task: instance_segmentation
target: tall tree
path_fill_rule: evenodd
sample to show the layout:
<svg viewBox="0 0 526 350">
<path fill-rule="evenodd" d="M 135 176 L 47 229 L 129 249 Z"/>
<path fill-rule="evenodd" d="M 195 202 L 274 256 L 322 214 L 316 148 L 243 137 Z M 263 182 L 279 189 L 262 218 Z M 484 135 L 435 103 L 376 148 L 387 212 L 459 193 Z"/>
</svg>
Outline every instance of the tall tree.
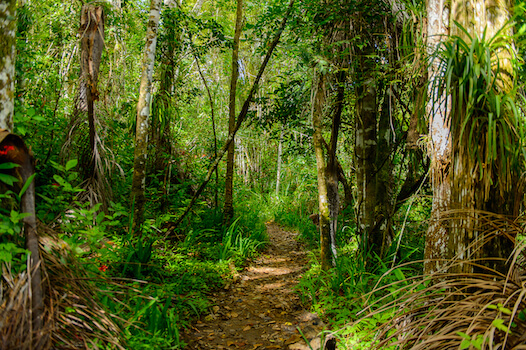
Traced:
<svg viewBox="0 0 526 350">
<path fill-rule="evenodd" d="M 327 168 L 323 144 L 322 126 L 326 93 L 325 88 L 325 75 L 321 73 L 317 73 L 313 85 L 314 87 L 312 95 L 312 121 L 314 133 L 313 134 L 313 144 L 316 160 L 318 191 L 318 199 L 319 219 L 318 223 L 320 234 L 321 257 L 320 258 L 323 270 L 327 270 L 332 267 L 333 257 L 331 250 L 331 231 L 330 227 L 331 221 L 329 205 L 329 195 L 327 181 L 326 177 L 327 173 Z"/>
<path fill-rule="evenodd" d="M 242 29 L 243 13 L 243 0 L 237 0 L 235 30 L 233 43 L 232 60 L 232 67 L 230 84 L 229 103 L 229 135 L 232 135 L 234 131 L 236 123 L 236 102 L 237 82 L 239 74 L 239 64 L 238 60 L 239 52 L 239 41 Z M 226 225 L 230 224 L 234 214 L 233 203 L 233 189 L 234 167 L 234 162 L 235 142 L 231 142 L 228 149 L 227 158 L 227 164 L 225 182 L 225 200 L 223 214 L 224 215 L 223 222 Z"/>
<path fill-rule="evenodd" d="M 4 129 L 9 131 L 13 130 L 14 99 L 15 91 L 15 58 L 16 20 L 16 0 L 2 0 L 0 3 L 0 43 L 1 41 L 0 50 L 0 76 L 0 129 Z"/>
<path fill-rule="evenodd" d="M 148 135 L 148 128 L 152 90 L 152 80 L 155 58 L 155 53 L 157 41 L 157 32 L 159 23 L 162 0 L 151 0 L 150 7 L 150 13 L 147 27 L 146 42 L 142 62 L 142 72 L 137 109 L 134 161 L 134 169 L 132 181 L 131 197 L 134 203 L 133 224 L 133 232 L 141 232 L 141 226 L 144 220 L 145 190 L 145 174 L 147 157 Z"/>
<path fill-rule="evenodd" d="M 424 273 L 430 275 L 440 270 L 447 256 L 448 234 L 442 214 L 449 208 L 450 192 L 450 167 L 451 141 L 447 124 L 448 108 L 447 100 L 439 85 L 440 77 L 439 61 L 434 54 L 437 50 L 440 42 L 444 40 L 449 31 L 449 21 L 444 0 L 427 0 L 427 50 L 431 61 L 428 67 L 428 94 L 429 98 L 426 109 L 426 113 L 429 117 L 429 141 L 428 150 L 431 161 L 431 179 L 433 191 L 433 199 L 430 224 L 425 238 L 424 265 Z"/>
<path fill-rule="evenodd" d="M 356 58 L 356 63 L 354 75 L 356 80 L 355 129 L 354 162 L 356 170 L 356 186 L 358 206 L 357 211 L 357 228 L 363 243 L 364 253 L 372 251 L 380 255 L 381 237 L 377 237 L 371 234 L 375 225 L 376 186 L 375 177 L 375 169 L 377 146 L 377 118 L 378 110 L 377 103 L 378 88 L 376 78 L 376 63 L 373 58 L 376 53 L 374 38 L 369 34 L 377 24 L 375 4 L 362 1 L 359 5 L 361 9 L 353 19 L 353 27 L 357 28 L 355 34 L 364 38 L 363 43 L 355 47 L 353 54 Z"/>
</svg>

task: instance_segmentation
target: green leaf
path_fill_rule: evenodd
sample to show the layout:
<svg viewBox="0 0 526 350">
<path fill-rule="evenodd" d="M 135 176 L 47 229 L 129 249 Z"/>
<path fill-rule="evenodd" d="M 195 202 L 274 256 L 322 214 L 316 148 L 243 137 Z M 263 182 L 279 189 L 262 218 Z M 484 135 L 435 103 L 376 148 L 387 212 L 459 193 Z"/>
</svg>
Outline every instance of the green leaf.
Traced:
<svg viewBox="0 0 526 350">
<path fill-rule="evenodd" d="M 504 320 L 502 319 L 495 319 L 492 323 L 493 326 L 499 330 L 503 331 L 504 332 L 509 333 L 509 331 L 508 327 L 504 325 Z"/>
<path fill-rule="evenodd" d="M 36 175 L 37 174 L 32 174 L 28 179 L 22 188 L 19 194 L 19 197 L 23 197 L 22 196 L 31 184 L 33 180 Z"/>
<path fill-rule="evenodd" d="M 2 250 L 1 248 L 3 247 L 0 247 L 0 257 L 0 261 L 8 263 L 12 261 L 12 254 L 5 250 Z"/>
<path fill-rule="evenodd" d="M 73 168 L 76 167 L 78 162 L 77 159 L 72 159 L 70 160 L 66 163 L 65 170 L 68 171 Z"/>
<path fill-rule="evenodd" d="M 0 169 L 4 170 L 5 169 L 12 169 L 16 167 L 17 167 L 21 166 L 15 163 L 10 162 L 6 162 L 4 163 L 0 163 Z"/>
<path fill-rule="evenodd" d="M 61 185 L 63 186 L 67 183 L 65 181 L 60 175 L 54 174 L 53 177 L 54 180 Z"/>
<path fill-rule="evenodd" d="M 396 268 L 394 271 L 395 275 L 399 281 L 403 281 L 407 279 L 406 278 L 404 274 L 401 270 L 402 269 Z"/>
<path fill-rule="evenodd" d="M 465 339 L 461 342 L 460 349 L 467 349 L 469 348 L 471 344 L 471 340 L 470 339 L 468 340 L 469 339 Z"/>
<path fill-rule="evenodd" d="M 22 136 L 26 136 L 27 132 L 27 130 L 25 126 L 21 125 L 17 125 L 16 127 L 17 131 L 17 133 L 21 135 Z"/>
<path fill-rule="evenodd" d="M 17 178 L 10 175 L 0 173 L 0 182 L 2 182 L 8 185 L 8 186 L 12 186 L 15 182 L 18 182 L 18 180 Z"/>
</svg>

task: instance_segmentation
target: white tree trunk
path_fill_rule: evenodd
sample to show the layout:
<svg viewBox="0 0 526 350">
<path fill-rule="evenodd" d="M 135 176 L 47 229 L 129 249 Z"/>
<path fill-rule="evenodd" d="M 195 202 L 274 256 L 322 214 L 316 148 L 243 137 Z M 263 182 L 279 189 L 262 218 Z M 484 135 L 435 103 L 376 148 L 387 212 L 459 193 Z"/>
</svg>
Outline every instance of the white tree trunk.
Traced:
<svg viewBox="0 0 526 350">
<path fill-rule="evenodd" d="M 439 95 L 439 88 L 435 83 L 438 77 L 438 60 L 436 59 L 430 63 L 428 72 L 429 86 L 428 90 L 429 98 L 426 110 L 429 117 L 429 141 L 428 148 L 431 161 L 431 177 L 433 189 L 433 200 L 430 225 L 426 235 L 424 273 L 431 274 L 440 270 L 443 264 L 443 259 L 447 259 L 448 233 L 441 220 L 441 213 L 448 209 L 451 194 L 449 172 L 451 157 L 450 131 L 447 122 L 448 113 L 447 98 Z M 439 44 L 449 32 L 449 13 L 444 0 L 428 0 L 427 7 L 428 26 L 427 31 L 427 45 L 430 58 Z"/>
<path fill-rule="evenodd" d="M 13 132 L 14 97 L 15 95 L 15 61 L 16 19 L 16 0 L 0 0 L 0 129 L 4 129 Z"/>
<path fill-rule="evenodd" d="M 284 124 L 281 125 L 280 137 L 278 146 L 277 165 L 276 186 L 276 196 L 280 195 L 279 194 L 280 184 L 281 173 L 282 161 L 282 147 L 284 135 Z"/>
</svg>

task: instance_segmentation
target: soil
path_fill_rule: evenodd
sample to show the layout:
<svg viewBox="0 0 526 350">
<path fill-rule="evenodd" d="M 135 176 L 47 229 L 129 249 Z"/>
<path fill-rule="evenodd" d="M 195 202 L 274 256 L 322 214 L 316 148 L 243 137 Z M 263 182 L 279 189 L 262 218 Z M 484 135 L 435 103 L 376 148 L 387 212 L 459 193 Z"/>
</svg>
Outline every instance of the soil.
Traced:
<svg viewBox="0 0 526 350">
<path fill-rule="evenodd" d="M 297 233 L 284 229 L 274 223 L 267 223 L 267 229 L 270 241 L 267 249 L 257 258 L 252 261 L 237 277 L 234 283 L 215 293 L 212 297 L 213 306 L 210 314 L 203 317 L 184 332 L 183 341 L 188 344 L 185 349 L 205 350 L 212 349 L 233 349 L 254 350 L 279 349 L 298 350 L 311 349 L 315 350 L 320 348 L 320 336 L 325 326 L 317 315 L 306 310 L 294 288 L 302 274 L 308 267 L 307 253 L 297 239 Z M 310 348 L 304 339 L 310 343 Z"/>
</svg>

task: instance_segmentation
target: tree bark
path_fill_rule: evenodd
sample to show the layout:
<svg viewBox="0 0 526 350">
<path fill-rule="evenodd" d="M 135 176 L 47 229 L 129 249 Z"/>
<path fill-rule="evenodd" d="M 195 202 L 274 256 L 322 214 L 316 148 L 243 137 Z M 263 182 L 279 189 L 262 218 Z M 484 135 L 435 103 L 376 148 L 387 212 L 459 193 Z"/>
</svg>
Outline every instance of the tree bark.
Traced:
<svg viewBox="0 0 526 350">
<path fill-rule="evenodd" d="M 162 2 L 161 0 L 151 0 L 150 7 L 150 14 L 147 29 L 147 34 L 145 48 L 142 61 L 142 73 L 137 106 L 136 133 L 135 139 L 134 168 L 132 183 L 131 195 L 134 207 L 133 222 L 132 231 L 140 234 L 142 224 L 144 220 L 145 190 L 145 172 L 147 157 L 148 135 L 148 125 L 150 113 L 150 108 L 153 73 L 157 40 L 157 33 Z"/>
<path fill-rule="evenodd" d="M 208 85 L 200 67 L 199 59 L 196 55 L 195 58 L 199 73 L 205 87 L 209 100 L 211 111 L 211 120 L 213 137 L 214 145 L 214 159 L 217 158 L 218 152 L 217 138 L 215 118 L 215 110 L 213 98 Z M 215 170 L 215 183 L 216 185 L 214 189 L 214 207 L 217 208 L 218 206 L 218 197 L 219 177 L 219 173 L 217 167 Z"/>
<path fill-rule="evenodd" d="M 232 68 L 230 84 L 229 105 L 229 134 L 232 134 L 236 123 L 236 101 L 237 83 L 239 72 L 239 65 L 238 61 L 239 49 L 239 41 L 242 27 L 243 5 L 243 0 L 237 0 L 235 31 L 234 35 L 232 57 Z M 223 214 L 223 224 L 229 226 L 234 215 L 233 202 L 233 189 L 234 167 L 234 162 L 235 142 L 232 142 L 229 146 L 227 156 L 227 163 L 225 179 L 225 200 Z"/>
<path fill-rule="evenodd" d="M 80 31 L 81 39 L 81 65 L 80 94 L 77 100 L 77 111 L 87 111 L 89 130 L 90 152 L 86 166 L 82 166 L 84 175 L 84 179 L 94 179 L 97 175 L 96 166 L 95 162 L 97 150 L 97 134 L 95 120 L 94 101 L 98 100 L 98 94 L 97 87 L 99 70 L 102 52 L 104 47 L 104 16 L 102 6 L 97 6 L 84 4 L 81 10 Z"/>
<path fill-rule="evenodd" d="M 276 187 L 275 192 L 277 197 L 279 195 L 280 185 L 281 176 L 282 158 L 282 151 L 284 135 L 284 123 L 281 124 L 280 137 L 278 147 L 277 163 L 276 182 Z"/>
<path fill-rule="evenodd" d="M 316 157 L 317 171 L 318 194 L 319 210 L 319 220 L 318 225 L 320 232 L 320 257 L 322 269 L 326 271 L 330 269 L 333 265 L 333 255 L 331 251 L 331 221 L 328 196 L 329 197 L 326 175 L 327 175 L 327 170 L 323 148 L 322 122 L 323 120 L 323 108 L 325 101 L 325 76 L 319 72 L 316 76 L 312 98 L 312 120 L 314 132 L 313 135 L 313 145 Z"/>
<path fill-rule="evenodd" d="M 376 237 L 376 241 L 375 245 L 379 248 L 376 252 L 380 258 L 384 258 L 391 244 L 394 235 L 392 227 L 393 205 L 392 163 L 391 160 L 392 138 L 390 126 L 390 118 L 391 86 L 386 86 L 384 94 L 382 108 L 379 116 L 377 149 L 375 162 L 376 174 L 375 179 L 376 191 L 375 189 L 376 196 L 374 226 L 371 230 L 371 236 Z"/>
<path fill-rule="evenodd" d="M 428 151 L 431 161 L 431 179 L 433 190 L 433 199 L 430 223 L 425 239 L 424 262 L 424 275 L 430 275 L 441 270 L 448 255 L 448 232 L 443 217 L 443 213 L 448 210 L 451 190 L 450 183 L 451 143 L 449 132 L 449 126 L 447 122 L 449 112 L 447 108 L 447 98 L 440 94 L 440 88 L 436 82 L 438 78 L 439 63 L 435 58 L 428 67 L 428 77 L 429 85 L 428 92 L 429 98 L 425 112 L 429 115 L 429 138 Z M 427 45 L 429 58 L 435 52 L 439 44 L 448 33 L 449 20 L 447 14 L 444 0 L 428 0 L 427 5 L 428 26 L 427 31 Z"/>
<path fill-rule="evenodd" d="M 372 43 L 368 43 L 366 47 L 357 54 L 358 70 L 356 74 L 357 85 L 356 92 L 357 96 L 356 103 L 355 150 L 355 161 L 358 205 L 357 222 L 358 232 L 362 239 L 364 255 L 370 252 L 379 254 L 382 245 L 381 236 L 375 236 L 371 234 L 375 224 L 376 187 L 375 178 L 375 170 L 377 143 L 377 108 L 376 103 L 377 87 L 373 72 L 374 64 L 368 56 L 374 54 L 374 49 Z"/>
<path fill-rule="evenodd" d="M 16 0 L 1 0 L 0 3 L 0 81 L 0 129 L 4 129 L 13 132 L 14 97 L 15 95 L 15 57 L 16 49 L 15 45 L 16 39 Z"/>
<path fill-rule="evenodd" d="M 344 105 L 346 74 L 344 69 L 342 69 L 336 74 L 337 90 L 335 106 L 335 111 L 333 117 L 332 123 L 330 145 L 328 153 L 328 158 L 326 172 L 328 199 L 330 215 L 330 231 L 329 235 L 330 241 L 330 247 L 332 254 L 332 263 L 335 264 L 337 256 L 336 243 L 336 236 L 340 202 L 338 186 L 339 182 L 339 171 L 341 167 L 337 159 L 337 151 L 338 135 L 341 122 L 341 117 Z"/>
</svg>

